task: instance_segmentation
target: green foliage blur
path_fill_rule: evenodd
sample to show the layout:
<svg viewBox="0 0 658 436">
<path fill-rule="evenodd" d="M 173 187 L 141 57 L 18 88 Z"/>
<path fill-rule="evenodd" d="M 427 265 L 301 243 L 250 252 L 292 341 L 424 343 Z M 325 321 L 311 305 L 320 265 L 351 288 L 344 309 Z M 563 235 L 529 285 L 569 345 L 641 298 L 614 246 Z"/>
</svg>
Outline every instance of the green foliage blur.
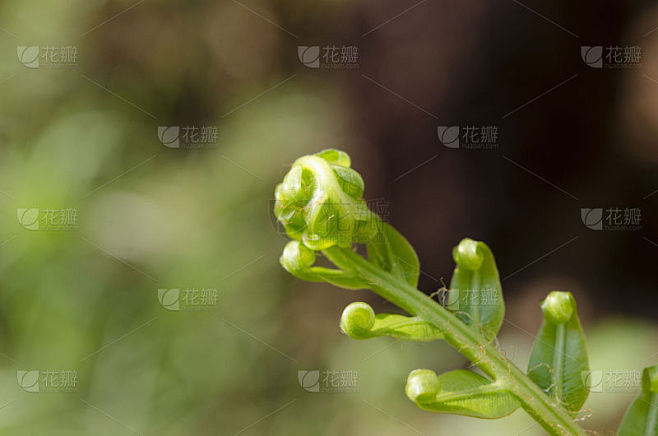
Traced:
<svg viewBox="0 0 658 436">
<path fill-rule="evenodd" d="M 273 189 L 295 157 L 332 146 L 358 143 L 348 121 L 351 112 L 338 83 L 320 87 L 299 65 L 278 60 L 297 56 L 278 29 L 232 2 L 117 1 L 57 2 L 22 0 L 0 4 L 0 260 L 0 435 L 285 435 L 542 434 L 522 411 L 496 423 L 420 412 L 403 394 L 408 372 L 425 366 L 438 372 L 465 366 L 464 360 L 444 343 L 415 344 L 387 338 L 356 342 L 338 332 L 341 309 L 352 300 L 368 300 L 380 310 L 392 310 L 365 292 L 350 292 L 293 280 L 277 263 L 286 240 L 271 218 Z M 655 331 L 635 322 L 584 326 L 591 346 L 592 368 L 641 367 L 635 356 L 655 346 Z M 198 150 L 169 149 L 158 140 L 158 126 L 217 125 L 218 143 Z M 18 46 L 77 46 L 79 61 L 67 68 L 27 68 L 17 59 Z M 299 385 L 299 370 L 350 370 L 358 373 L 357 392 L 309 392 Z M 19 371 L 75 370 L 77 379 L 73 392 L 27 392 L 19 382 Z M 158 289 L 217 289 L 218 303 L 203 310 L 168 310 L 158 300 Z M 76 228 L 61 231 L 27 230 L 18 217 L 18 209 L 77 210 Z M 633 395 L 591 395 L 587 427 L 601 429 L 615 424 Z M 526 365 L 532 337 L 507 329 L 502 335 L 520 366 Z M 616 351 L 609 352 L 609 335 L 615 335 Z M 274 12 L 265 3 L 258 9 L 270 17 Z M 449 243 L 436 245 L 449 257 Z"/>
</svg>

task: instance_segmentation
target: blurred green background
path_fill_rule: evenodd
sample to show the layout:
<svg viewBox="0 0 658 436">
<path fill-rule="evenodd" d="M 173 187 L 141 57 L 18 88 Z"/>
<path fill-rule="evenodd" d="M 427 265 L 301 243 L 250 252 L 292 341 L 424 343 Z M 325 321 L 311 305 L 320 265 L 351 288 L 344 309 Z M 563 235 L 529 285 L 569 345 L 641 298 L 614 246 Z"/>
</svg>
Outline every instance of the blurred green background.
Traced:
<svg viewBox="0 0 658 436">
<path fill-rule="evenodd" d="M 456 100 L 447 90 L 461 73 L 452 56 L 481 57 L 477 24 L 507 13 L 513 23 L 525 22 L 525 32 L 547 24 L 520 9 L 502 10 L 473 1 L 445 6 L 388 3 L 357 6 L 340 0 L 315 2 L 159 1 L 18 1 L 0 4 L 0 342 L 0 435 L 413 435 L 538 435 L 544 433 L 521 410 L 498 422 L 434 415 L 418 410 L 402 393 L 407 373 L 415 368 L 452 369 L 468 364 L 444 343 L 416 344 L 384 338 L 357 343 L 339 332 L 338 319 L 344 305 L 361 298 L 381 310 L 395 310 L 367 292 L 351 292 L 292 279 L 277 263 L 286 240 L 271 219 L 272 191 L 296 157 L 331 146 L 347 149 L 366 181 L 367 197 L 388 199 L 393 222 L 418 247 L 421 260 L 430 258 L 421 287 L 432 293 L 451 272 L 450 249 L 465 235 L 488 240 L 506 273 L 529 263 L 569 238 L 545 231 L 550 241 L 533 250 L 512 250 L 515 239 L 528 239 L 514 219 L 500 227 L 510 210 L 524 204 L 524 196 L 512 195 L 486 214 L 493 224 L 487 228 L 476 204 L 489 198 L 483 186 L 500 189 L 483 175 L 476 188 L 453 172 L 464 168 L 464 163 L 440 159 L 445 170 L 429 166 L 406 185 L 390 181 L 436 151 L 432 121 L 423 140 L 396 141 L 401 131 L 417 131 L 414 108 L 362 78 L 362 74 L 411 85 L 402 93 L 437 112 L 440 99 Z M 523 368 L 540 319 L 539 300 L 554 288 L 574 291 L 581 308 L 594 369 L 632 371 L 657 362 L 654 270 L 609 272 L 615 257 L 601 257 L 597 246 L 584 246 L 584 253 L 598 252 L 597 263 L 583 277 L 573 272 L 578 252 L 546 269 L 527 269 L 524 282 L 514 281 L 500 347 Z M 364 54 L 360 71 L 311 71 L 297 60 L 297 46 L 356 41 Z M 637 390 L 593 393 L 582 416 L 584 427 L 610 435 Z M 215 126 L 218 140 L 197 149 L 163 147 L 158 135 L 158 126 Z M 309 392 L 299 384 L 299 371 L 353 371 L 358 375 L 357 392 Z M 217 289 L 218 301 L 200 310 L 171 310 L 160 303 L 158 289 Z M 74 392 L 26 392 L 20 371 L 77 371 Z M 616 285 L 635 277 L 632 289 L 645 303 L 616 314 L 613 300 L 599 301 L 598 271 L 616 276 Z M 73 210 L 78 217 L 73 229 L 27 230 L 18 209 Z M 38 69 L 20 63 L 21 47 L 37 47 L 41 56 L 50 47 L 76 47 L 78 59 L 67 65 L 42 59 Z M 655 152 L 642 136 L 627 167 L 639 187 L 655 172 Z M 507 110 L 551 86 L 545 83 L 527 89 Z M 526 196 L 551 200 L 557 194 L 541 184 Z M 632 235 L 644 245 L 643 263 L 655 258 L 655 248 Z M 480 80 L 474 77 L 461 80 L 462 91 Z M 554 38 L 543 26 L 536 38 Z M 527 188 L 513 181 L 502 190 Z M 619 240 L 610 240 L 609 251 L 614 254 Z M 388 22 L 411 6 L 407 16 Z M 427 39 L 417 41 L 414 28 Z M 577 169 L 566 182 L 579 179 Z M 363 35 L 378 29 L 369 40 Z"/>
</svg>

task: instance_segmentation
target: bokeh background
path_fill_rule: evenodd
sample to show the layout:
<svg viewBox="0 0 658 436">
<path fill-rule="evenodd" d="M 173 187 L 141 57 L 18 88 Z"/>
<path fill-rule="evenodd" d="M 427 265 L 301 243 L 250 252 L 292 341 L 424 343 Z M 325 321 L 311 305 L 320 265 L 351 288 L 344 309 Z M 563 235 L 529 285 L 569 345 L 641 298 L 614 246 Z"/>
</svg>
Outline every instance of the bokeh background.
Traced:
<svg viewBox="0 0 658 436">
<path fill-rule="evenodd" d="M 273 189 L 296 157 L 332 146 L 347 150 L 366 181 L 366 198 L 383 203 L 387 218 L 416 246 L 422 265 L 421 289 L 432 293 L 451 277 L 451 248 L 465 236 L 487 241 L 497 257 L 508 307 L 499 347 L 522 368 L 541 320 L 539 301 L 553 288 L 575 293 L 588 339 L 593 370 L 634 371 L 658 362 L 656 271 L 658 236 L 656 232 L 658 141 L 658 9 L 650 2 L 435 1 L 193 1 L 20 1 L 0 3 L 0 435 L 337 435 L 540 435 L 544 432 L 521 411 L 496 422 L 420 412 L 402 393 L 407 373 L 416 368 L 455 369 L 468 363 L 443 343 L 416 344 L 385 338 L 356 342 L 340 333 L 337 322 L 344 305 L 364 299 L 381 311 L 396 309 L 370 294 L 299 282 L 277 265 L 286 238 L 279 233 L 270 213 Z M 617 392 L 592 393 L 581 418 L 583 426 L 600 435 L 612 434 L 637 389 L 629 386 Z M 438 141 L 437 126 L 496 125 L 500 137 L 495 150 L 448 149 Z M 640 208 L 640 231 L 592 231 L 581 222 L 581 208 Z M 299 370 L 348 370 L 358 374 L 358 392 L 307 392 L 298 381 Z M 299 61 L 298 46 L 357 46 L 358 67 L 312 68 Z M 640 65 L 595 69 L 583 63 L 580 46 L 641 46 Z M 16 375 L 28 370 L 76 370 L 75 392 L 25 392 Z M 205 311 L 168 310 L 158 300 L 158 289 L 217 289 L 219 300 Z M 214 126 L 218 139 L 197 149 L 167 147 L 160 141 L 158 126 Z M 17 209 L 77 210 L 77 225 L 65 231 L 28 230 L 17 217 Z M 40 56 L 51 47 L 76 47 L 77 59 L 67 66 L 42 59 L 39 69 L 26 66 L 21 47 L 36 47 Z"/>
</svg>

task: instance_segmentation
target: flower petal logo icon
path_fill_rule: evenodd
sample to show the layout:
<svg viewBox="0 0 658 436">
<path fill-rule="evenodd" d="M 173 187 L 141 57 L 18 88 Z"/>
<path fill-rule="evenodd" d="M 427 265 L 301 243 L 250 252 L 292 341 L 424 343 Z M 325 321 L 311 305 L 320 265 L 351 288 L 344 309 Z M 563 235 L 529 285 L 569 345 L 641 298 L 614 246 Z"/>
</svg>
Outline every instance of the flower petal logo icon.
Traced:
<svg viewBox="0 0 658 436">
<path fill-rule="evenodd" d="M 589 388 L 590 392 L 594 392 L 598 393 L 603 392 L 603 371 L 599 370 L 594 370 L 590 371 L 583 371 L 581 374 L 581 378 L 584 385 Z"/>
<path fill-rule="evenodd" d="M 35 231 L 39 230 L 39 208 L 17 208 L 17 216 L 19 224 L 23 227 L 28 230 Z"/>
<path fill-rule="evenodd" d="M 27 68 L 35 69 L 39 69 L 39 58 L 40 50 L 39 46 L 17 46 L 17 53 L 19 61 Z"/>
<path fill-rule="evenodd" d="M 166 309 L 172 311 L 176 311 L 180 310 L 180 289 L 158 289 L 158 299 L 161 305 Z"/>
<path fill-rule="evenodd" d="M 298 57 L 302 64 L 309 68 L 316 69 L 320 68 L 320 46 L 298 46 Z"/>
<path fill-rule="evenodd" d="M 458 149 L 460 145 L 459 140 L 459 136 L 460 130 L 459 126 L 438 126 L 437 131 L 439 140 L 445 147 L 449 148 Z"/>
<path fill-rule="evenodd" d="M 581 217 L 583 224 L 587 227 L 592 230 L 603 230 L 603 208 L 581 208 Z"/>
<path fill-rule="evenodd" d="M 180 142 L 179 138 L 180 132 L 180 126 L 158 126 L 158 137 L 160 141 L 165 147 L 178 149 L 180 146 Z"/>
<path fill-rule="evenodd" d="M 316 393 L 320 391 L 320 370 L 298 370 L 298 380 L 301 387 L 306 391 Z"/>
<path fill-rule="evenodd" d="M 581 56 L 583 60 L 586 65 L 592 68 L 601 69 L 603 66 L 603 46 L 581 46 Z"/>
<path fill-rule="evenodd" d="M 18 384 L 21 388 L 27 392 L 34 393 L 39 393 L 39 370 L 17 370 L 17 380 Z"/>
<path fill-rule="evenodd" d="M 460 304 L 460 297 L 459 299 L 460 292 L 459 288 L 455 288 L 447 291 L 444 295 L 444 305 L 452 311 L 458 311 Z"/>
</svg>

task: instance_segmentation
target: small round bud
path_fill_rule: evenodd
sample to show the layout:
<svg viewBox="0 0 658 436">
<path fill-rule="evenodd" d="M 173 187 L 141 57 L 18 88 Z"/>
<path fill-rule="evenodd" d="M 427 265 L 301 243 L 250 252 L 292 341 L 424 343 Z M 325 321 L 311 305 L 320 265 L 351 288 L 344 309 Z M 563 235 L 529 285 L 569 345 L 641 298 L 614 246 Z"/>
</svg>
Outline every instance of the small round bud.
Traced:
<svg viewBox="0 0 658 436">
<path fill-rule="evenodd" d="M 369 333 L 375 323 L 375 313 L 371 306 L 363 302 L 355 302 L 348 305 L 343 311 L 340 322 L 340 327 L 343 332 L 354 339 L 366 339 L 370 337 Z"/>
<path fill-rule="evenodd" d="M 575 311 L 575 301 L 569 292 L 552 291 L 543 302 L 541 306 L 546 319 L 556 324 L 563 324 L 569 322 Z"/>
<path fill-rule="evenodd" d="M 437 374 L 433 371 L 428 369 L 418 369 L 411 372 L 408 377 L 405 392 L 409 399 L 415 402 L 429 402 L 435 399 L 441 388 Z"/>
<path fill-rule="evenodd" d="M 298 241 L 290 241 L 285 247 L 280 260 L 281 265 L 288 271 L 292 273 L 305 270 L 311 267 L 314 263 L 316 259 L 316 253 L 312 250 L 306 247 Z"/>
<path fill-rule="evenodd" d="M 468 270 L 476 270 L 480 268 L 484 259 L 484 258 L 478 251 L 478 242 L 468 238 L 465 238 L 460 242 L 458 246 L 453 249 L 453 257 L 455 262 L 460 267 L 462 267 Z"/>
</svg>

